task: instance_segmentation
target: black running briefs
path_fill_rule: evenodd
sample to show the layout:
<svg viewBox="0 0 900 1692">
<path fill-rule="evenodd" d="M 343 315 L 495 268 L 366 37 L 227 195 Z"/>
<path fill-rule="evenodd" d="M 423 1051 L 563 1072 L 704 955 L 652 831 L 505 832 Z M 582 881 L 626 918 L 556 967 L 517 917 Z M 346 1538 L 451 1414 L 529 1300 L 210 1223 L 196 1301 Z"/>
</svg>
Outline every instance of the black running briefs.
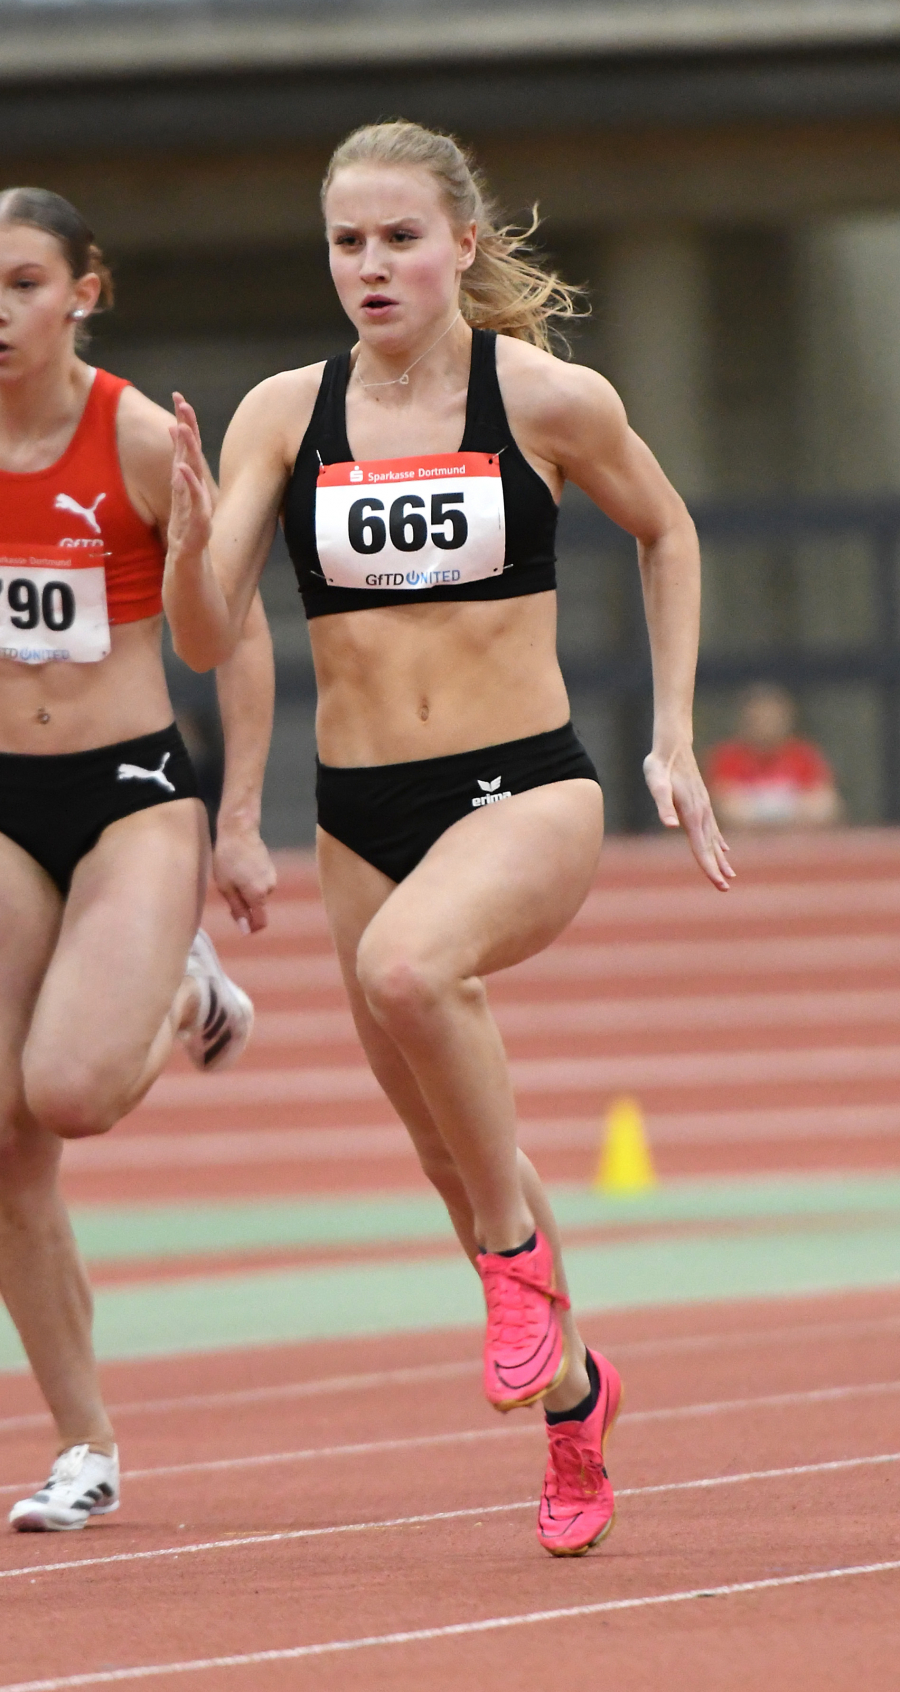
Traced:
<svg viewBox="0 0 900 1692">
<path fill-rule="evenodd" d="M 194 769 L 175 723 L 161 731 L 111 745 L 74 753 L 43 755 L 0 753 L 0 832 L 16 843 L 40 864 L 65 897 L 78 862 L 94 847 L 105 829 L 113 822 L 139 811 L 178 799 L 199 797 Z"/>
<path fill-rule="evenodd" d="M 445 831 L 466 815 L 534 788 L 567 779 L 600 780 L 593 764 L 570 723 L 556 730 L 494 746 L 442 757 L 381 766 L 340 768 L 317 763 L 317 801 L 319 826 L 397 883 L 406 878 Z"/>
</svg>

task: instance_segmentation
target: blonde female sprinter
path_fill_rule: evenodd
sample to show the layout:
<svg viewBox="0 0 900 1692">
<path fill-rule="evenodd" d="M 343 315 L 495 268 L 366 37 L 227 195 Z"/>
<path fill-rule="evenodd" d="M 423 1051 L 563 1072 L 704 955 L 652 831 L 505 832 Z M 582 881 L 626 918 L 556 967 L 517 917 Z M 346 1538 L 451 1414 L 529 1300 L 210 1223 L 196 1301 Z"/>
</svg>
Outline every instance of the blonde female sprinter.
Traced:
<svg viewBox="0 0 900 1692">
<path fill-rule="evenodd" d="M 627 422 L 616 394 L 596 372 L 557 361 L 547 350 L 547 322 L 570 307 L 565 290 L 518 254 L 516 239 L 496 229 L 468 161 L 453 140 L 402 121 L 358 130 L 335 151 L 322 190 L 332 279 L 358 337 L 351 353 L 267 380 L 241 403 L 224 445 L 221 501 L 213 521 L 192 411 L 180 400 L 165 600 L 178 652 L 198 670 L 220 663 L 234 648 L 280 513 L 309 619 L 318 686 L 318 857 L 324 897 L 360 1037 L 374 1073 L 409 1129 L 425 1171 L 444 1199 L 462 1245 L 481 1276 L 486 1300 L 485 1393 L 501 1410 L 543 1399 L 551 1445 L 537 1528 L 540 1541 L 554 1555 L 579 1555 L 609 1532 L 615 1509 L 602 1452 L 622 1391 L 615 1367 L 582 1343 L 569 1307 L 557 1229 L 536 1172 L 516 1148 L 516 1118 L 507 1064 L 482 979 L 543 949 L 576 914 L 595 874 L 604 822 L 597 772 L 574 734 L 555 648 L 554 537 L 559 497 L 568 478 L 637 538 L 654 665 L 655 727 L 645 775 L 665 825 L 684 825 L 700 867 L 724 891 L 732 875 L 692 749 L 691 709 L 698 636 L 699 562 L 695 531 L 682 502 Z"/>
<path fill-rule="evenodd" d="M 171 417 L 134 389 L 79 357 L 80 329 L 112 286 L 87 224 L 72 205 L 45 189 L 0 191 L 0 1052 L 0 1288 L 56 1424 L 60 1453 L 44 1488 L 14 1504 L 10 1520 L 18 1531 L 74 1530 L 119 1506 L 118 1462 L 113 1430 L 102 1401 L 91 1337 L 91 1294 L 57 1183 L 63 1140 L 105 1132 L 137 1104 L 161 1069 L 179 1033 L 200 1068 L 218 1067 L 240 1054 L 253 1020 L 251 1003 L 227 979 L 206 936 L 196 930 L 209 868 L 209 832 L 190 762 L 174 723 L 161 660 L 161 591 L 172 460 Z M 270 730 L 273 683 L 271 648 L 262 608 L 251 602 L 219 682 L 226 742 L 226 776 L 215 873 L 238 922 L 262 927 L 274 873 L 258 833 L 259 799 Z"/>
</svg>

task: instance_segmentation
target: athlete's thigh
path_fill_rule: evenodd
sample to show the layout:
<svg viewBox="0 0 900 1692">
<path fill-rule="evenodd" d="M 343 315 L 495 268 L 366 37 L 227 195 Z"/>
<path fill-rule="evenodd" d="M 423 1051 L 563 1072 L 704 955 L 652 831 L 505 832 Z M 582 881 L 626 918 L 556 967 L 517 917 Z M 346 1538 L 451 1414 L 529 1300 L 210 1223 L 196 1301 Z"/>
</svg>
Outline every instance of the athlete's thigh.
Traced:
<svg viewBox="0 0 900 1692">
<path fill-rule="evenodd" d="M 28 1067 L 64 1052 L 93 1063 L 138 1067 L 160 1028 L 184 974 L 187 955 L 202 909 L 209 864 L 209 836 L 205 812 L 199 800 L 184 799 L 146 809 L 112 823 L 75 870 L 57 942 L 34 1013 L 28 1048 Z"/>
<path fill-rule="evenodd" d="M 393 893 L 396 884 L 381 871 L 323 830 L 317 827 L 316 842 L 317 868 L 328 924 L 342 967 L 348 962 L 352 970 L 360 937 L 377 911 Z"/>
<path fill-rule="evenodd" d="M 390 897 L 395 885 L 387 876 L 333 837 L 317 829 L 317 865 L 325 910 L 356 1028 L 368 1057 L 377 1073 L 396 1064 L 406 1066 L 395 1044 L 373 1019 L 357 976 L 357 954 L 360 940 L 375 915 Z"/>
<path fill-rule="evenodd" d="M 22 1099 L 21 1056 L 35 1004 L 56 941 L 62 912 L 62 899 L 54 883 L 31 856 L 4 835 L 0 835 L 0 1133 L 20 1111 Z"/>
<path fill-rule="evenodd" d="M 432 1119 L 407 1062 L 393 1039 L 374 1019 L 357 976 L 357 953 L 360 939 L 374 916 L 391 896 L 396 884 L 365 860 L 322 830 L 317 830 L 317 858 L 324 903 L 357 1033 L 373 1073 L 407 1128 L 424 1169 L 435 1180 L 438 1172 L 452 1166 L 452 1160 Z"/>
<path fill-rule="evenodd" d="M 411 950 L 423 961 L 432 960 L 456 975 L 477 975 L 508 967 L 542 949 L 565 928 L 582 904 L 595 873 L 603 834 L 603 806 L 600 786 L 584 778 L 544 785 L 464 817 L 442 835 L 411 874 L 396 889 L 370 924 L 365 944 L 387 942 L 389 949 Z"/>
</svg>

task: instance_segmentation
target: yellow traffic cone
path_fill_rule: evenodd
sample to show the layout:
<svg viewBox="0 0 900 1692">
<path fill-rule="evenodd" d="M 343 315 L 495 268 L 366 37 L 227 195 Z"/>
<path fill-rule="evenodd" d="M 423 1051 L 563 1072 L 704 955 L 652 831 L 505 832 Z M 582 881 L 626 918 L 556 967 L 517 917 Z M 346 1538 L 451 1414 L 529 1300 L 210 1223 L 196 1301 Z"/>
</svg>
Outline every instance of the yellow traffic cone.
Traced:
<svg viewBox="0 0 900 1692">
<path fill-rule="evenodd" d="M 656 1186 L 657 1178 L 640 1108 L 635 1099 L 623 1097 L 612 1101 L 606 1116 L 598 1163 L 592 1186 L 594 1191 L 622 1195 L 636 1193 Z"/>
</svg>

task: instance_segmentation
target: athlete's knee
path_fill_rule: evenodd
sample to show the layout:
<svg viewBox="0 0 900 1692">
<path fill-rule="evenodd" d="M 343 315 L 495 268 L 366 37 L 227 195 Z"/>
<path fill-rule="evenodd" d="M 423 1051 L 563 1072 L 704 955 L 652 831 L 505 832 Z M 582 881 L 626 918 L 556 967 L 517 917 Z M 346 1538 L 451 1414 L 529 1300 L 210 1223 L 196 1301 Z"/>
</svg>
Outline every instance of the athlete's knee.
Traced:
<svg viewBox="0 0 900 1692">
<path fill-rule="evenodd" d="M 61 1061 L 55 1066 L 40 1064 L 25 1068 L 25 1094 L 29 1111 L 41 1127 L 64 1140 L 85 1138 L 105 1133 L 123 1113 L 120 1104 L 120 1079 L 86 1059 L 84 1062 Z"/>
<path fill-rule="evenodd" d="M 378 1022 L 393 1030 L 428 1019 L 440 1001 L 445 985 L 438 970 L 412 949 L 385 942 L 378 936 L 370 937 L 367 932 L 360 943 L 356 959 L 357 976 L 369 1007 Z"/>
<path fill-rule="evenodd" d="M 434 1015 L 455 1005 L 469 1005 L 485 1000 L 485 990 L 480 978 L 461 971 L 458 951 L 451 943 L 419 943 L 415 937 L 398 937 L 386 931 L 376 918 L 363 935 L 356 956 L 357 977 L 370 1010 L 380 1024 L 393 1034 L 433 1025 Z"/>
</svg>

